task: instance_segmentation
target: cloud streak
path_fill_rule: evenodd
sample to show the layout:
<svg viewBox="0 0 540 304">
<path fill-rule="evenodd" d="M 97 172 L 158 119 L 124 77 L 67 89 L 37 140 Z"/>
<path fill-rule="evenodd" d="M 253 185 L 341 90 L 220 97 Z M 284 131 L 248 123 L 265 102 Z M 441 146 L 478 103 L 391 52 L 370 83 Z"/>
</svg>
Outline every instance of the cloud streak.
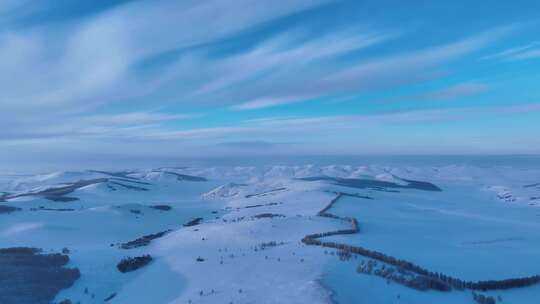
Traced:
<svg viewBox="0 0 540 304">
<path fill-rule="evenodd" d="M 512 61 L 530 59 L 540 57 L 540 42 L 534 42 L 528 44 L 511 48 L 483 57 L 482 59 L 487 60 L 495 60 Z"/>
<path fill-rule="evenodd" d="M 208 128 L 199 128 L 176 131 L 160 130 L 151 130 L 138 135 L 148 140 L 203 139 L 218 139 L 226 137 L 243 136 L 250 138 L 261 136 L 282 136 L 286 134 L 300 136 L 314 132 L 320 135 L 329 132 L 352 130 L 361 130 L 368 127 L 381 126 L 416 124 L 451 121 L 472 120 L 485 117 L 493 118 L 532 112 L 540 112 L 540 103 L 534 103 L 515 106 L 481 107 L 474 107 L 428 110 L 405 111 L 359 115 L 345 115 L 310 117 L 275 117 L 251 120 L 247 120 L 234 127 L 228 126 Z"/>
<path fill-rule="evenodd" d="M 451 103 L 419 103 L 424 100 L 461 100 L 468 96 L 488 97 L 495 94 L 480 94 L 497 90 L 485 76 L 480 83 L 458 73 L 472 70 L 471 64 L 491 66 L 501 60 L 514 61 L 539 56 L 537 43 L 530 43 L 478 58 L 522 29 L 519 25 L 468 29 L 460 34 L 427 39 L 429 31 L 412 27 L 417 22 L 399 23 L 378 17 L 355 18 L 362 15 L 342 10 L 355 1 L 315 0 L 272 1 L 268 0 L 184 0 L 129 1 L 121 4 L 98 7 L 55 18 L 39 11 L 49 6 L 46 0 L 29 13 L 21 13 L 31 2 L 9 0 L 0 4 L 0 14 L 3 18 L 0 33 L 0 146 L 54 147 L 60 149 L 82 148 L 130 153 L 136 151 L 154 153 L 158 145 L 160 152 L 173 154 L 203 146 L 209 147 L 221 142 L 240 143 L 220 146 L 236 150 L 283 146 L 262 144 L 330 140 L 336 143 L 346 143 L 351 136 L 369 128 L 381 130 L 387 127 L 441 122 L 537 112 L 536 106 L 514 106 L 474 108 L 475 99 L 468 109 L 428 109 L 449 106 Z M 413 89 L 415 100 L 409 104 L 376 103 L 387 94 L 401 95 L 401 88 L 422 83 Z M 455 85 L 434 91 L 414 91 L 418 88 L 441 88 L 450 74 Z M 26 25 L 16 18 L 30 20 L 36 11 L 39 16 Z M 336 99 L 349 100 L 340 104 L 328 102 Z"/>
<path fill-rule="evenodd" d="M 459 41 L 412 52 L 379 58 L 374 57 L 342 65 L 334 65 L 330 67 L 322 65 L 315 67 L 311 65 L 303 66 L 301 60 L 293 57 L 291 61 L 275 62 L 270 63 L 271 71 L 258 78 L 246 88 L 232 92 L 226 92 L 218 96 L 226 100 L 245 100 L 232 108 L 243 110 L 263 108 L 299 102 L 320 97 L 348 94 L 357 94 L 372 90 L 413 83 L 433 77 L 433 69 L 488 46 L 493 42 L 513 31 L 513 27 L 503 27 L 482 33 Z M 454 88 L 447 92 L 441 92 L 440 98 L 444 98 L 443 94 L 457 96 L 481 92 L 480 85 L 465 84 Z M 371 34 L 363 46 L 368 47 L 373 44 L 380 43 L 392 35 L 386 34 Z M 235 59 L 235 64 L 230 66 L 250 66 L 253 54 L 248 54 Z M 297 53 L 299 58 L 306 54 L 311 54 L 309 45 L 325 45 L 321 42 L 308 44 L 302 51 Z M 221 70 L 220 74 L 229 75 L 234 72 L 232 67 L 230 70 Z M 258 58 L 258 62 L 271 62 L 273 58 Z M 253 79 L 257 73 L 251 73 Z M 350 50 L 349 46 L 344 50 Z M 243 69 L 241 73 L 247 73 Z"/>
<path fill-rule="evenodd" d="M 11 111 L 22 109 L 27 111 L 56 107 L 62 109 L 69 107 L 85 109 L 90 105 L 96 105 L 147 92 L 147 87 L 132 70 L 133 66 L 142 60 L 166 52 L 222 39 L 265 22 L 326 3 L 326 0 L 292 0 L 285 4 L 266 1 L 241 0 L 232 2 L 220 0 L 200 1 L 178 1 L 161 0 L 151 2 L 137 2 L 120 6 L 81 23 L 77 23 L 70 29 L 58 30 L 52 26 L 17 32 L 0 31 L 0 88 L 3 92 L 0 100 L 6 109 Z M 220 11 L 220 18 L 215 18 L 215 11 Z"/>
<path fill-rule="evenodd" d="M 475 95 L 484 92 L 488 90 L 489 86 L 481 83 L 474 83 L 462 83 L 458 84 L 436 91 L 425 94 L 421 96 L 422 99 L 435 100 L 442 100 L 455 99 Z"/>
</svg>

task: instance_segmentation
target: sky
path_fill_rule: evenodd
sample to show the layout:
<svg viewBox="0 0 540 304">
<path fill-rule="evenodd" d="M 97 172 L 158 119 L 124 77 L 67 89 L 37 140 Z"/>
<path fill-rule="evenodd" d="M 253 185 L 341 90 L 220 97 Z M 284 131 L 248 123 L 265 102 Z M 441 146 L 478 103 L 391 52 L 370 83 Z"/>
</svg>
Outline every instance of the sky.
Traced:
<svg viewBox="0 0 540 304">
<path fill-rule="evenodd" d="M 83 1 L 59 0 L 1 0 L 0 8 L 0 169 L 25 165 L 76 163 L 83 165 L 107 160 L 170 159 L 177 157 L 238 157 L 322 155 L 540 154 L 540 1 L 457 1 L 263 0 L 105 0 Z"/>
</svg>

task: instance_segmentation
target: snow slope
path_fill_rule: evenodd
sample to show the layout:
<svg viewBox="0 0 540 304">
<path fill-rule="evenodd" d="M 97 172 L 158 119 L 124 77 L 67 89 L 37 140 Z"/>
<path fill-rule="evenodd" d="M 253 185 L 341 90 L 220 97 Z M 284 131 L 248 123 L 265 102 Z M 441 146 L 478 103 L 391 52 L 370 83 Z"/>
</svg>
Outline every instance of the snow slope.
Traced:
<svg viewBox="0 0 540 304">
<path fill-rule="evenodd" d="M 318 216 L 339 191 L 362 197 L 345 197 L 331 207 L 331 212 L 340 216 L 357 218 L 360 226 L 359 234 L 330 236 L 327 240 L 378 250 L 434 270 L 469 280 L 500 279 L 540 274 L 540 266 L 536 258 L 540 252 L 540 200 L 540 172 L 535 169 L 514 169 L 510 167 L 433 166 L 419 167 L 396 167 L 335 165 L 329 166 L 303 165 L 289 166 L 137 169 L 118 172 L 88 171 L 30 175 L 9 175 L 0 178 L 0 205 L 16 206 L 22 210 L 0 215 L 0 247 L 30 246 L 56 252 L 69 247 L 71 260 L 69 267 L 79 267 L 82 276 L 73 287 L 57 294 L 57 301 L 69 298 L 75 303 L 103 303 L 106 298 L 111 298 L 107 303 L 359 303 L 473 303 L 470 291 L 420 291 L 354 271 L 359 262 L 368 259 L 359 255 L 344 261 L 336 256 L 335 250 L 306 245 L 300 241 L 305 235 L 342 229 L 348 225 L 348 221 Z M 484 294 L 503 297 L 505 303 L 535 303 L 540 287 L 535 285 L 530 287 L 488 292 Z M 115 266 L 125 256 L 138 256 L 149 253 L 154 259 L 148 266 L 129 273 L 120 273 Z M 152 240 L 148 245 L 132 249 L 122 249 L 121 244 L 148 235 L 171 230 L 163 236 Z M 40 193 L 76 184 L 67 195 L 77 200 L 55 201 Z M 414 181 L 431 182 L 443 191 L 428 191 L 415 187 Z M 184 225 L 197 218 L 203 218 L 199 224 Z M 79 182 L 97 179 L 88 185 Z"/>
</svg>

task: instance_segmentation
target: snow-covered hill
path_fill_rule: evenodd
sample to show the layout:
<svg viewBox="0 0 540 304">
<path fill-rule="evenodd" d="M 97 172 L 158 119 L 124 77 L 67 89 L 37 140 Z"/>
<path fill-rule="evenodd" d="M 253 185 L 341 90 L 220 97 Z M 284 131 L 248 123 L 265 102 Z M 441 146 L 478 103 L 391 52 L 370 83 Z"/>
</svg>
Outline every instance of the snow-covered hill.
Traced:
<svg viewBox="0 0 540 304">
<path fill-rule="evenodd" d="M 0 177 L 0 248 L 19 247 L 41 248 L 45 252 L 67 252 L 70 260 L 66 267 L 79 268 L 81 276 L 74 285 L 55 295 L 54 302 L 69 299 L 74 303 L 159 303 L 325 303 L 332 300 L 341 303 L 472 303 L 471 290 L 421 291 L 376 275 L 356 272 L 359 263 L 374 263 L 372 258 L 356 254 L 349 256 L 338 250 L 306 245 L 305 236 L 332 231 L 348 231 L 351 218 L 358 219 L 359 232 L 325 236 L 329 241 L 375 250 L 463 280 L 496 280 L 537 275 L 540 270 L 534 262 L 540 251 L 540 172 L 536 170 L 519 170 L 506 167 L 479 167 L 461 166 L 425 167 L 281 165 L 256 167 L 168 168 L 136 169 L 114 172 L 92 170 L 33 175 L 10 175 Z M 503 297 L 505 303 L 532 303 L 540 289 L 536 284 L 525 288 L 487 291 L 481 294 Z M 125 273 L 118 271 L 117 264 L 125 257 L 139 257 L 150 254 L 152 261 L 141 269 Z M 394 267 L 379 260 L 377 266 Z M 6 294 L 14 291 L 0 288 Z"/>
</svg>

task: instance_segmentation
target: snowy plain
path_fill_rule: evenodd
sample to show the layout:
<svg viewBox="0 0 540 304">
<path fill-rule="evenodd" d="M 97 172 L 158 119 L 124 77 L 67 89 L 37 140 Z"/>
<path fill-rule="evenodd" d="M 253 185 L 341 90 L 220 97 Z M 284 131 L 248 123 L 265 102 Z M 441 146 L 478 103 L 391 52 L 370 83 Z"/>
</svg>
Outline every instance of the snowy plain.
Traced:
<svg viewBox="0 0 540 304">
<path fill-rule="evenodd" d="M 60 252 L 64 248 L 69 248 L 70 266 L 80 268 L 81 276 L 71 288 L 62 290 L 53 301 L 68 299 L 76 303 L 131 303 L 432 303 L 474 303 L 470 290 L 420 291 L 355 271 L 358 265 L 366 257 L 359 256 L 346 260 L 339 259 L 334 251 L 301 243 L 302 238 L 309 234 L 342 229 L 348 224 L 341 220 L 317 216 L 339 192 L 373 198 L 344 197 L 332 206 L 331 213 L 342 216 L 353 216 L 359 220 L 360 234 L 330 236 L 328 240 L 369 248 L 408 260 L 430 269 L 468 280 L 496 280 L 540 274 L 540 170 L 536 168 L 455 165 L 435 166 L 394 166 L 309 165 L 285 166 L 161 168 L 115 172 L 93 171 L 64 172 L 30 175 L 5 175 L 0 178 L 0 205 L 16 207 L 22 210 L 0 215 L 0 248 L 21 246 L 42 248 L 46 252 Z M 504 303 L 536 303 L 540 298 L 540 284 L 527 287 L 484 292 L 483 294 L 501 298 Z M 149 265 L 130 273 L 120 273 L 115 266 L 123 257 L 150 254 L 154 259 Z M 121 249 L 121 243 L 171 229 L 168 233 L 144 246 L 132 249 Z M 411 181 L 429 182 L 442 190 L 437 192 L 410 188 Z M 184 225 L 197 218 L 204 218 L 198 225 Z M 338 182 L 355 180 L 360 188 Z M 154 207 L 171 206 L 170 211 Z"/>
</svg>

